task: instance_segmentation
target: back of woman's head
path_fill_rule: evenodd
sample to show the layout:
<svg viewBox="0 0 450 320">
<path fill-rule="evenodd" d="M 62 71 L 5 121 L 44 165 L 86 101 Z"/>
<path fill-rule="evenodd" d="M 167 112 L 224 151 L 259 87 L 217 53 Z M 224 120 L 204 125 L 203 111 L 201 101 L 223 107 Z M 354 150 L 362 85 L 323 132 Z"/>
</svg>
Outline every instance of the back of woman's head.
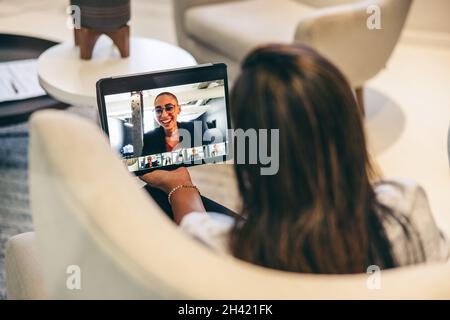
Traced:
<svg viewBox="0 0 450 320">
<path fill-rule="evenodd" d="M 279 143 L 279 172 L 272 176 L 261 175 L 259 165 L 236 165 L 236 172 L 244 205 L 243 211 L 248 221 L 236 226 L 231 236 L 231 248 L 235 256 L 264 266 L 291 271 L 334 273 L 363 272 L 371 263 L 390 268 L 393 264 L 388 243 L 377 215 L 375 196 L 369 180 L 370 166 L 361 116 L 351 89 L 346 79 L 336 67 L 312 49 L 301 45 L 268 45 L 257 49 L 248 55 L 242 64 L 242 71 L 234 86 L 231 97 L 232 114 L 235 127 L 245 129 L 279 129 L 279 141 L 270 141 L 270 143 Z"/>
</svg>

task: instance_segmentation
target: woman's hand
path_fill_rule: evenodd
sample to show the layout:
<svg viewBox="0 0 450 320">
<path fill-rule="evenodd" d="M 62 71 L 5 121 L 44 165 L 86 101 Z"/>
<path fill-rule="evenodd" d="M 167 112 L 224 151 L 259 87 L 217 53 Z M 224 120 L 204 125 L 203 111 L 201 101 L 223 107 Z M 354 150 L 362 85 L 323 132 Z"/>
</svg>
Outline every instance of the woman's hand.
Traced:
<svg viewBox="0 0 450 320">
<path fill-rule="evenodd" d="M 140 177 L 140 178 L 151 186 L 159 189 L 165 192 L 166 194 L 179 185 L 192 185 L 191 177 L 188 171 L 185 167 L 181 167 L 172 171 L 158 170 L 148 173 Z M 198 191 L 192 188 L 182 188 L 173 193 L 171 197 L 171 204 L 175 222 L 179 224 L 185 215 L 189 214 L 191 212 L 205 212 L 202 200 Z"/>
<path fill-rule="evenodd" d="M 141 176 L 139 178 L 151 186 L 159 189 L 165 192 L 166 194 L 179 185 L 192 185 L 192 181 L 188 170 L 184 167 L 180 167 L 175 170 L 171 171 L 161 170 L 156 170 Z"/>
</svg>

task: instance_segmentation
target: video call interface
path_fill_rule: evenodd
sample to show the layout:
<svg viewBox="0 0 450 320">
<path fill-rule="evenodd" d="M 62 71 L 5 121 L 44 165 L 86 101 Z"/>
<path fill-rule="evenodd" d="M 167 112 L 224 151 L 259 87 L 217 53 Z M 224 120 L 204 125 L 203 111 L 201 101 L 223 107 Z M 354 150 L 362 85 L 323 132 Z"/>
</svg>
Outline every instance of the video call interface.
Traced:
<svg viewBox="0 0 450 320">
<path fill-rule="evenodd" d="M 224 80 L 205 82 L 154 89 L 115 94 L 105 96 L 106 111 L 110 143 L 113 149 L 120 153 L 125 164 L 131 172 L 174 165 L 205 163 L 218 161 L 227 155 L 228 143 L 226 134 L 228 129 Z"/>
</svg>

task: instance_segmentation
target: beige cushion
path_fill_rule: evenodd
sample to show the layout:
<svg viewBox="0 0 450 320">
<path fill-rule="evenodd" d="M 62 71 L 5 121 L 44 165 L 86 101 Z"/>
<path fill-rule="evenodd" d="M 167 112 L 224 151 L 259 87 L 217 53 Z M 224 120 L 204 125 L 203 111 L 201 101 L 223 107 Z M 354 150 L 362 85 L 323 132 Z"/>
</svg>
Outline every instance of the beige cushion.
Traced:
<svg viewBox="0 0 450 320">
<path fill-rule="evenodd" d="M 45 299 L 46 295 L 44 287 L 43 275 L 39 258 L 38 258 L 35 238 L 35 234 L 31 232 L 27 232 L 13 237 L 8 240 L 6 247 L 6 265 L 7 299 Z"/>
<path fill-rule="evenodd" d="M 185 21 L 185 27 L 188 33 L 197 40 L 218 51 L 239 61 L 254 47 L 263 43 L 272 42 L 293 42 L 297 26 L 302 18 L 312 12 L 315 8 L 293 0 L 249 0 L 213 5 L 194 7 L 186 12 Z"/>
</svg>

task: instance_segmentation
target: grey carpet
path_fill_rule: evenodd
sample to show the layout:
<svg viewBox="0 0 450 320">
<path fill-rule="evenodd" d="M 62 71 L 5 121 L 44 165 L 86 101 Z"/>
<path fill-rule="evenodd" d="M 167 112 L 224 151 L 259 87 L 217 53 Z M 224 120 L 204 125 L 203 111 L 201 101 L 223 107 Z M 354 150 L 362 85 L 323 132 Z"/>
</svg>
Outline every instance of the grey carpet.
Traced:
<svg viewBox="0 0 450 320">
<path fill-rule="evenodd" d="M 0 127 L 0 299 L 5 299 L 6 295 L 4 265 L 4 261 L 5 257 L 4 250 L 6 242 L 11 236 L 32 230 L 31 214 L 30 216 L 29 205 L 27 177 L 27 171 L 28 163 L 27 159 L 28 139 L 28 124 L 20 124 L 7 127 Z"/>
<path fill-rule="evenodd" d="M 27 123 L 22 124 L 0 127 L 0 299 L 5 299 L 6 295 L 5 272 L 4 273 L 5 261 L 5 245 L 8 239 L 13 236 L 25 232 L 32 231 L 32 221 L 29 206 L 28 177 L 28 147 L 29 137 L 28 132 L 29 127 Z M 96 119 L 97 113 L 95 108 L 70 107 L 68 111 L 76 113 L 91 119 Z"/>
</svg>

